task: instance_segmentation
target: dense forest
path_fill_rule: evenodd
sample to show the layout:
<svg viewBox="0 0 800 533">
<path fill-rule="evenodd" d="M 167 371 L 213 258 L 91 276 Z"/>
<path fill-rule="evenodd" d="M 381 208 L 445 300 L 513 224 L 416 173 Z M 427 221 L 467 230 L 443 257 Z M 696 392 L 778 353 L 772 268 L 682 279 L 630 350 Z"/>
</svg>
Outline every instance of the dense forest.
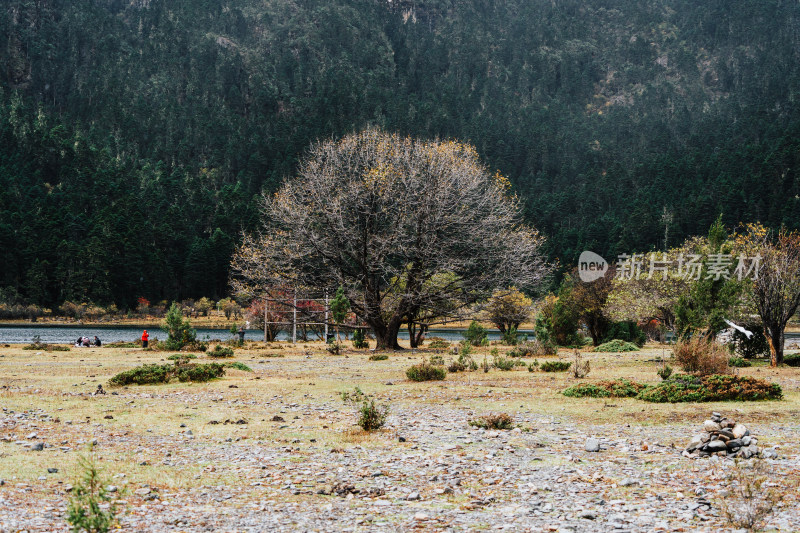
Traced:
<svg viewBox="0 0 800 533">
<path fill-rule="evenodd" d="M 254 227 L 259 193 L 276 189 L 312 142 L 374 125 L 413 136 L 457 138 L 475 145 L 489 168 L 508 176 L 524 203 L 528 221 L 547 234 L 550 257 L 570 265 L 585 248 L 613 258 L 618 253 L 659 249 L 705 231 L 720 212 L 729 227 L 746 220 L 796 228 L 800 222 L 800 3 L 791 0 L 324 0 L 8 0 L 0 9 L 0 302 L 56 306 L 67 300 L 132 307 L 140 296 L 153 300 L 226 295 L 229 257 L 243 230 Z"/>
</svg>

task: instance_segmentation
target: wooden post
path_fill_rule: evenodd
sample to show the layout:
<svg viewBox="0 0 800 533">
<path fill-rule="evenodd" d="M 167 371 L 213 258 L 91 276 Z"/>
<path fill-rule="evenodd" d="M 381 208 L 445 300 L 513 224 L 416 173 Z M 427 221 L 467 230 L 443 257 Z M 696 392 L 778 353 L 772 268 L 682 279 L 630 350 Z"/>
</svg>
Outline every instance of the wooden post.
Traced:
<svg viewBox="0 0 800 533">
<path fill-rule="evenodd" d="M 329 313 L 329 304 L 327 292 L 327 288 L 324 293 L 325 303 L 325 312 L 324 316 L 325 318 L 324 323 L 325 321 L 324 328 L 324 339 L 327 344 L 328 329 Z"/>
<path fill-rule="evenodd" d="M 297 316 L 297 294 L 295 288 L 294 292 L 293 305 L 293 318 L 292 343 L 296 343 Z"/>
</svg>

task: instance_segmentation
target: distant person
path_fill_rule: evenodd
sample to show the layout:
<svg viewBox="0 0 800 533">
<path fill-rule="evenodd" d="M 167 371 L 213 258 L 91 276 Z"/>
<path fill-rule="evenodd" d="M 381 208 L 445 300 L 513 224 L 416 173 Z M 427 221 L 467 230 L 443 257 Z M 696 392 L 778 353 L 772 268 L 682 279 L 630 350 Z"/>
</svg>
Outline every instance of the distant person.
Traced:
<svg viewBox="0 0 800 533">
<path fill-rule="evenodd" d="M 244 326 L 240 326 L 238 330 L 239 340 L 239 346 L 243 345 L 244 341 L 245 334 L 245 330 Z"/>
<path fill-rule="evenodd" d="M 88 347 L 91 345 L 90 341 L 88 337 L 84 336 L 82 339 L 82 346 L 87 347 Z"/>
<path fill-rule="evenodd" d="M 78 337 L 75 343 L 75 347 L 80 347 L 82 344 L 82 337 Z"/>
<path fill-rule="evenodd" d="M 93 345 L 97 347 L 101 347 L 103 345 L 98 337 L 99 336 L 94 336 L 93 343 Z"/>
<path fill-rule="evenodd" d="M 144 331 L 141 338 L 142 342 L 142 346 L 143 348 L 147 348 L 148 347 L 149 335 L 146 329 Z"/>
</svg>

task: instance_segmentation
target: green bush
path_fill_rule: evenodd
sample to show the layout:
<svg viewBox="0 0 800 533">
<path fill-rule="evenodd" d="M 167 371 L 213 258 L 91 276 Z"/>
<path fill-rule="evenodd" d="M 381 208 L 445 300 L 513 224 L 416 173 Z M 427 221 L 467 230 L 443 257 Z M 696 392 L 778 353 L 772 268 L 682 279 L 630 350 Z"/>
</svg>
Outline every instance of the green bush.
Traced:
<svg viewBox="0 0 800 533">
<path fill-rule="evenodd" d="M 388 359 L 388 355 L 384 354 L 372 354 L 368 359 L 368 360 L 373 361 L 379 361 L 386 360 Z"/>
<path fill-rule="evenodd" d="M 472 321 L 467 329 L 463 334 L 466 340 L 473 346 L 483 346 L 488 345 L 488 330 L 482 326 L 476 321 Z"/>
<path fill-rule="evenodd" d="M 593 384 L 589 383 L 585 383 L 570 387 L 563 391 L 564 395 L 570 397 L 599 397 L 603 398 L 608 397 L 624 398 L 629 397 L 635 397 L 649 386 L 634 382 L 623 378 L 609 381 L 602 381 Z"/>
<path fill-rule="evenodd" d="M 800 367 L 800 353 L 796 354 L 789 354 L 784 356 L 783 364 L 792 367 Z"/>
<path fill-rule="evenodd" d="M 659 369 L 657 372 L 658 376 L 663 380 L 667 380 L 671 376 L 673 372 L 673 368 L 671 366 L 667 364 Z"/>
<path fill-rule="evenodd" d="M 215 348 L 211 351 L 206 352 L 206 356 L 214 358 L 229 358 L 234 357 L 234 350 L 231 348 L 223 346 L 218 344 Z"/>
<path fill-rule="evenodd" d="M 66 520 L 72 527 L 72 532 L 103 533 L 108 532 L 116 522 L 117 504 L 118 494 L 110 493 L 106 488 L 107 482 L 101 478 L 94 456 L 90 453 L 89 457 L 80 457 L 78 462 L 82 477 L 73 487 L 70 493 Z"/>
<path fill-rule="evenodd" d="M 425 362 L 420 364 L 411 366 L 406 372 L 408 379 L 419 382 L 423 381 L 442 380 L 446 379 L 447 370 L 441 366 L 435 366 Z"/>
<path fill-rule="evenodd" d="M 168 356 L 167 358 L 168 360 L 177 361 L 187 361 L 191 359 L 195 359 L 198 357 L 194 354 L 188 353 L 184 354 L 173 354 Z"/>
<path fill-rule="evenodd" d="M 468 421 L 468 425 L 484 429 L 505 430 L 513 429 L 513 420 L 511 416 L 505 413 L 498 414 L 485 415 L 481 417 L 474 419 Z"/>
<path fill-rule="evenodd" d="M 369 344 L 366 340 L 364 330 L 359 328 L 353 332 L 352 339 L 353 347 L 357 349 L 364 349 L 369 348 Z"/>
<path fill-rule="evenodd" d="M 168 337 L 164 344 L 165 348 L 171 350 L 179 350 L 185 346 L 196 342 L 196 331 L 192 329 L 188 319 L 184 319 L 181 308 L 177 303 L 173 303 L 166 315 L 162 327 L 168 332 Z"/>
<path fill-rule="evenodd" d="M 326 344 L 326 351 L 333 355 L 340 355 L 343 347 L 341 343 L 337 341 L 333 341 Z"/>
<path fill-rule="evenodd" d="M 645 401 L 661 403 L 692 402 L 737 401 L 780 400 L 783 396 L 780 385 L 763 380 L 746 376 L 738 376 L 723 374 L 702 376 L 676 375 L 655 386 L 642 391 L 637 397 Z"/>
<path fill-rule="evenodd" d="M 742 326 L 753 333 L 749 338 L 742 332 L 734 328 L 732 337 L 736 352 L 739 356 L 749 359 L 768 356 L 770 352 L 767 339 L 763 332 L 763 324 L 759 321 L 745 322 Z"/>
<path fill-rule="evenodd" d="M 516 346 L 522 339 L 521 337 L 527 338 L 528 337 L 519 334 L 516 327 L 512 326 L 505 330 L 502 335 L 502 340 L 503 344 L 512 346 Z"/>
<path fill-rule="evenodd" d="M 743 368 L 752 366 L 751 362 L 741 357 L 734 356 L 728 359 L 728 364 L 730 367 Z"/>
<path fill-rule="evenodd" d="M 223 365 L 227 368 L 231 368 L 239 370 L 248 372 L 252 372 L 252 369 L 247 365 L 243 363 L 238 361 L 233 361 L 235 362 L 230 362 Z"/>
<path fill-rule="evenodd" d="M 558 351 L 558 347 L 554 343 L 549 341 L 543 342 L 538 339 L 535 339 L 531 341 L 524 341 L 516 346 L 508 352 L 508 357 L 531 357 L 550 356 L 557 355 Z"/>
<path fill-rule="evenodd" d="M 627 352 L 637 351 L 641 348 L 635 344 L 625 341 L 617 339 L 602 344 L 594 348 L 594 352 L 608 352 L 612 353 Z"/>
<path fill-rule="evenodd" d="M 493 362 L 493 366 L 498 369 L 504 371 L 509 371 L 513 370 L 517 366 L 525 366 L 524 362 L 517 360 L 500 357 L 494 357 Z"/>
<path fill-rule="evenodd" d="M 376 406 L 374 400 L 370 400 L 362 403 L 359 413 L 358 424 L 364 431 L 371 431 L 379 429 L 385 424 L 385 420 L 389 410 L 387 405 Z"/>
<path fill-rule="evenodd" d="M 208 363 L 210 364 L 187 365 L 176 368 L 176 377 L 181 382 L 206 382 L 221 377 L 225 374 L 225 369 L 223 365 L 218 363 Z"/>
<path fill-rule="evenodd" d="M 540 364 L 540 370 L 544 372 L 564 372 L 570 369 L 571 363 L 564 361 L 548 361 Z"/>
<path fill-rule="evenodd" d="M 145 365 L 117 374 L 108 381 L 111 386 L 121 386 L 134 384 L 139 385 L 169 383 L 174 377 L 183 382 L 188 381 L 206 381 L 224 375 L 224 367 L 217 363 L 194 365 L 196 364 L 182 364 L 178 362 L 174 365 L 167 364 L 163 365 L 151 364 Z"/>
<path fill-rule="evenodd" d="M 124 371 L 112 377 L 109 381 L 110 384 L 120 386 L 134 384 L 140 385 L 151 384 L 166 383 L 169 379 L 175 367 L 168 364 L 162 365 L 152 364 L 148 364 L 130 370 Z"/>
<path fill-rule="evenodd" d="M 645 345 L 646 336 L 643 330 L 633 321 L 622 321 L 618 322 L 614 322 L 610 324 L 603 339 L 603 344 L 615 340 L 620 340 L 632 343 L 636 345 L 640 348 Z"/>
<path fill-rule="evenodd" d="M 450 342 L 449 342 L 444 339 L 440 337 L 430 337 L 427 344 L 428 348 L 436 351 L 449 350 L 451 346 Z"/>
<path fill-rule="evenodd" d="M 429 362 L 431 365 L 438 366 L 443 366 L 445 363 L 444 359 L 442 355 L 434 355 L 430 357 Z"/>
</svg>

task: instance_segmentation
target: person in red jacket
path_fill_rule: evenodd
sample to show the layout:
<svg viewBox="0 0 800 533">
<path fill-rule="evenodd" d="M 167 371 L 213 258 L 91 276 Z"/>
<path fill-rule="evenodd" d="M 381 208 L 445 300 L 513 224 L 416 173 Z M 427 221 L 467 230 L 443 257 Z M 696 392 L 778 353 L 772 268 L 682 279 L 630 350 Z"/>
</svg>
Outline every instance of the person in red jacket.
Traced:
<svg viewBox="0 0 800 533">
<path fill-rule="evenodd" d="M 142 347 L 147 349 L 148 345 L 149 335 L 145 329 L 144 331 L 141 338 L 142 342 Z"/>
</svg>

